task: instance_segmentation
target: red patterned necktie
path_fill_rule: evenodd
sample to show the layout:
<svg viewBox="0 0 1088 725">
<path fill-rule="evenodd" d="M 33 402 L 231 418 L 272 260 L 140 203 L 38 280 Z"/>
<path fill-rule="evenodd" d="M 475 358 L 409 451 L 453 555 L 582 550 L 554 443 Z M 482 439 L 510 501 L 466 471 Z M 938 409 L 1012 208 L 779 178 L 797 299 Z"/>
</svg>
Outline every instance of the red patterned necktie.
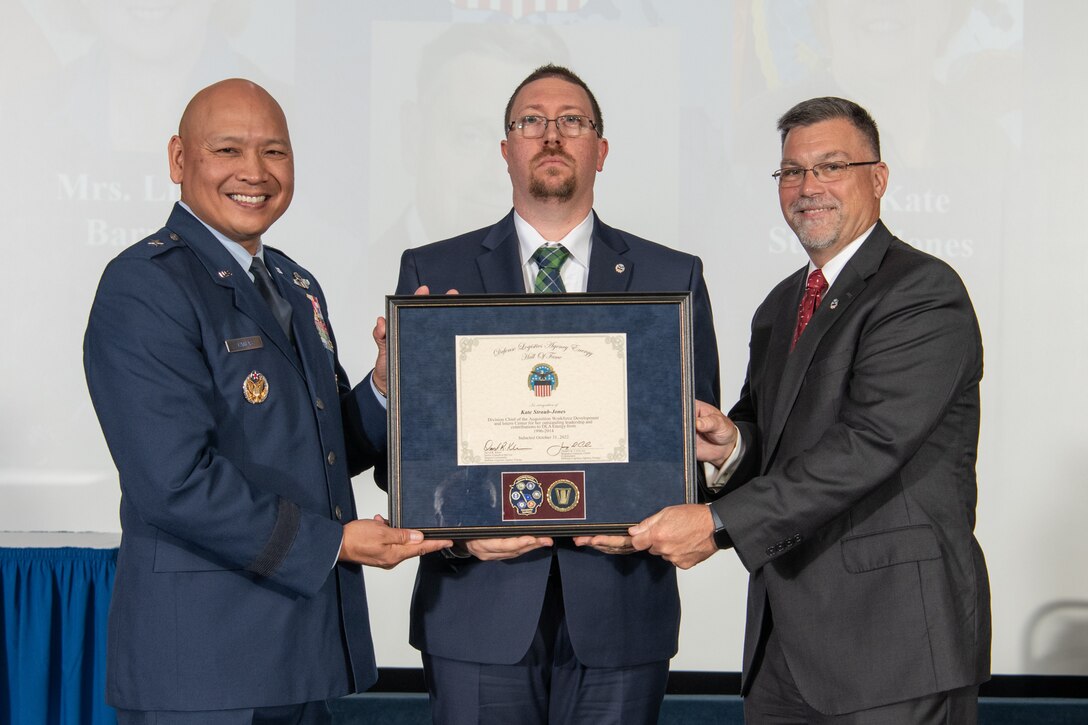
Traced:
<svg viewBox="0 0 1088 725">
<path fill-rule="evenodd" d="M 797 324 L 791 348 L 792 350 L 820 303 L 823 295 L 829 286 L 820 268 L 815 270 L 809 275 L 804 295 L 798 309 Z"/>
</svg>

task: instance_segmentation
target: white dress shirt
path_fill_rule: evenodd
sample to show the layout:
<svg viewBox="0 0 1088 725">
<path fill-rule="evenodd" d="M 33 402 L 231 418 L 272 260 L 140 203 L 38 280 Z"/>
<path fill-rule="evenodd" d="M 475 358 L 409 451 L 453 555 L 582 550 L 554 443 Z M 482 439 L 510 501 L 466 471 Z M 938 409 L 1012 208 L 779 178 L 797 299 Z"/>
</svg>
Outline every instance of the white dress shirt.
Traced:
<svg viewBox="0 0 1088 725">
<path fill-rule="evenodd" d="M 519 249 L 526 292 L 533 294 L 535 278 L 540 268 L 532 258 L 537 249 L 542 245 L 553 246 L 564 245 L 570 255 L 559 270 L 566 292 L 587 292 L 588 270 L 592 243 L 593 217 L 592 212 L 563 238 L 559 240 L 547 240 L 515 211 L 514 216 L 514 223 L 519 242 Z"/>
<path fill-rule="evenodd" d="M 711 464 L 704 464 L 707 476 L 708 487 L 712 490 L 718 490 L 724 486 L 737 468 L 745 450 L 743 438 L 738 431 L 736 446 L 720 470 L 716 470 Z M 830 289 L 847 263 L 858 250 L 875 227 L 875 223 L 839 252 L 820 269 L 824 276 Z M 818 267 L 810 260 L 806 276 L 811 273 Z"/>
</svg>

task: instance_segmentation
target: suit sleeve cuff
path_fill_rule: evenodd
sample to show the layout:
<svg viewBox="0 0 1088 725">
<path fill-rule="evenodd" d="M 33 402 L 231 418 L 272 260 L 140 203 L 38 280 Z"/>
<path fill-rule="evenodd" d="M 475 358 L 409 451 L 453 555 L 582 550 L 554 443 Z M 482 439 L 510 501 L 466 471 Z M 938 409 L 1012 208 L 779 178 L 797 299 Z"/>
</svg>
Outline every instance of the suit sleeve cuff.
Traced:
<svg viewBox="0 0 1088 725">
<path fill-rule="evenodd" d="M 383 409 L 388 409 L 388 403 L 387 396 L 382 394 L 374 382 L 373 377 L 373 370 L 368 377 L 371 389 L 377 402 L 381 405 Z"/>
<path fill-rule="evenodd" d="M 739 466 L 745 451 L 745 445 L 743 437 L 738 427 L 737 434 L 737 440 L 733 450 L 720 469 L 709 463 L 704 463 L 708 490 L 713 492 L 724 488 Z M 716 525 L 720 523 L 715 514 Z"/>
</svg>

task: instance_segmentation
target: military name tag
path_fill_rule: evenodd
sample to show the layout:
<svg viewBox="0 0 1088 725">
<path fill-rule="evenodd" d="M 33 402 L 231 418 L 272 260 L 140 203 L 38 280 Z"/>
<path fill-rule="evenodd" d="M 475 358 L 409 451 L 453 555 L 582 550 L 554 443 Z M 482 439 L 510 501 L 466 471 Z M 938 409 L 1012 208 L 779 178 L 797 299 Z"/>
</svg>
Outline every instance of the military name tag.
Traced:
<svg viewBox="0 0 1088 725">
<path fill-rule="evenodd" d="M 259 349 L 263 347 L 263 339 L 259 336 L 249 336 L 251 337 L 236 338 L 225 340 L 226 350 L 230 353 Z"/>
<path fill-rule="evenodd" d="M 503 522 L 523 521 L 586 520 L 585 471 L 542 471 L 538 472 L 502 472 L 503 505 L 502 518 Z"/>
</svg>

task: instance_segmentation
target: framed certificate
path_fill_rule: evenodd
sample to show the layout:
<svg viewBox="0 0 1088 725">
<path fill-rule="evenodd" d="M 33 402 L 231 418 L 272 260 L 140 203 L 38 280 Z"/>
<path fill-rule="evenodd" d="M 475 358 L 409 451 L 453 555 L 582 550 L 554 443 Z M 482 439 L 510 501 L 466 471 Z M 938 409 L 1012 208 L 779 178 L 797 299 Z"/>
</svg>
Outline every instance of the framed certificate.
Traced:
<svg viewBox="0 0 1088 725">
<path fill-rule="evenodd" d="M 390 520 L 394 526 L 418 529 L 430 537 L 465 538 L 496 536 L 619 533 L 665 506 L 695 501 L 694 404 L 690 293 L 614 294 L 392 296 L 387 298 L 389 381 L 388 429 Z"/>
</svg>

